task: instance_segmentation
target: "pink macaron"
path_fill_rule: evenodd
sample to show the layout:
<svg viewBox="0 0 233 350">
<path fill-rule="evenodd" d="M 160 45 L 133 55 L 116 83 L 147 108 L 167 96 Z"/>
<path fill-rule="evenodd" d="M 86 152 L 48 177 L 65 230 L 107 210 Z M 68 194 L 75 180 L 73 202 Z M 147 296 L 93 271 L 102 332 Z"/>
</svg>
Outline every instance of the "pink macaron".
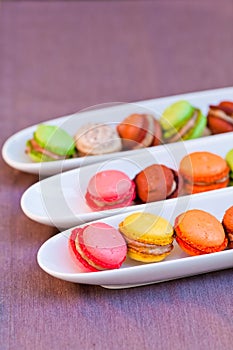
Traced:
<svg viewBox="0 0 233 350">
<path fill-rule="evenodd" d="M 127 246 L 125 240 L 117 229 L 107 224 L 100 222 L 93 223 L 81 228 L 77 228 L 73 229 L 69 238 L 69 250 L 75 262 L 82 272 L 96 272 L 101 270 L 116 269 L 121 266 L 126 257 L 127 251 Z"/>
<path fill-rule="evenodd" d="M 131 204 L 135 197 L 135 185 L 133 181 L 124 173 L 120 171 L 116 170 L 106 170 L 100 172 L 96 174 L 90 179 L 85 197 L 86 201 L 90 208 L 96 211 L 110 209 L 118 208 L 127 206 Z"/>
</svg>

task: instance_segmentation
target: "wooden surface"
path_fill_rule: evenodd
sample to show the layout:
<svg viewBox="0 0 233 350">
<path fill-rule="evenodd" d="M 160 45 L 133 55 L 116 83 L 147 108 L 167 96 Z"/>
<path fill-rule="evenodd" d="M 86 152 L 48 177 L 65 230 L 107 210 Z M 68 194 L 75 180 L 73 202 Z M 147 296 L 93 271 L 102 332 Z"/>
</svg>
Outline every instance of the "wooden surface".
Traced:
<svg viewBox="0 0 233 350">
<path fill-rule="evenodd" d="M 0 130 L 1 144 L 14 133 L 30 125 L 96 105 L 109 102 L 128 102 L 186 92 L 222 87 L 233 85 L 233 4 L 232 0 L 158 1 L 21 1 L 0 2 Z M 1 160 L 0 169 L 0 210 L 1 218 L 0 231 L 1 297 L 0 302 L 1 330 L 0 349 L 80 349 L 84 350 L 99 349 L 162 349 L 232 349 L 233 319 L 232 293 L 233 287 L 233 273 L 231 269 L 133 289 L 113 291 L 94 286 L 73 284 L 53 278 L 40 269 L 36 261 L 36 254 L 41 244 L 59 230 L 38 224 L 25 217 L 20 208 L 20 197 L 27 188 L 38 180 L 37 176 L 21 173 L 11 168 Z"/>
</svg>

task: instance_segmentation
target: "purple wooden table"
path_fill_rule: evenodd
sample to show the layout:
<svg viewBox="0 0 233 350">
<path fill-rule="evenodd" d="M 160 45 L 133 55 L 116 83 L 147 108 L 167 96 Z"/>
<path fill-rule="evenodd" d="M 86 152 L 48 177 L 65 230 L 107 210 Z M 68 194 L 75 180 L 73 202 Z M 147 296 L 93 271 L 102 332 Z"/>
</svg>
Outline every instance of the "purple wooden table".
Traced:
<svg viewBox="0 0 233 350">
<path fill-rule="evenodd" d="M 80 110 L 98 104 L 109 102 L 128 102 L 186 92 L 222 87 L 233 85 L 233 0 L 159 1 L 2 1 L 0 5 L 0 134 L 2 143 L 13 133 L 33 124 Z M 232 293 L 233 287 L 233 273 L 231 269 L 133 289 L 113 291 L 94 286 L 73 284 L 53 278 L 40 269 L 36 261 L 36 253 L 43 242 L 56 233 L 57 229 L 38 224 L 28 219 L 22 212 L 19 204 L 22 193 L 32 184 L 38 180 L 38 176 L 22 173 L 11 168 L 1 160 L 0 173 L 0 208 L 1 218 L 0 231 L 1 297 L 0 302 L 1 330 L 0 349 L 83 349 L 141 349 L 232 349 L 233 319 Z"/>
</svg>

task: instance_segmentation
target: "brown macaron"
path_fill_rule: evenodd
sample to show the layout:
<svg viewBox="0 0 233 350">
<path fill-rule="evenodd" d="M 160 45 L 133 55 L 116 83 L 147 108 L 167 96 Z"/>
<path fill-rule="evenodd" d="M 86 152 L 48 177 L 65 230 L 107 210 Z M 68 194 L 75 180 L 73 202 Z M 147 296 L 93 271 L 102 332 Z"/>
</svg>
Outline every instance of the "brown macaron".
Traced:
<svg viewBox="0 0 233 350">
<path fill-rule="evenodd" d="M 224 229 L 228 238 L 228 247 L 231 249 L 233 249 L 233 206 L 231 206 L 231 207 L 227 209 L 224 215 L 222 222 Z"/>
<path fill-rule="evenodd" d="M 124 150 L 125 149 L 137 149 L 145 147 L 153 146 L 160 144 L 162 139 L 162 132 L 160 124 L 152 115 L 146 114 L 131 114 L 122 121 L 117 127 L 117 131 L 122 140 Z"/>
<path fill-rule="evenodd" d="M 154 164 L 147 167 L 143 170 L 137 174 L 134 180 L 136 187 L 136 194 L 139 199 L 144 203 L 152 202 L 157 201 L 163 200 L 168 198 L 172 198 L 177 196 L 179 191 L 180 186 L 179 179 L 177 172 L 170 168 L 164 165 L 158 164 Z"/>
<path fill-rule="evenodd" d="M 207 125 L 213 134 L 217 134 L 222 133 L 229 132 L 233 131 L 233 102 L 227 101 L 223 101 L 216 106 L 210 105 L 209 110 L 207 117 Z"/>
<path fill-rule="evenodd" d="M 185 193 L 190 194 L 208 191 L 223 188 L 227 186 L 229 181 L 229 168 L 225 160 L 221 157 L 213 153 L 204 151 L 202 152 L 194 152 L 189 154 L 182 159 L 180 163 L 179 172 L 183 178 L 184 182 L 184 187 Z"/>
</svg>

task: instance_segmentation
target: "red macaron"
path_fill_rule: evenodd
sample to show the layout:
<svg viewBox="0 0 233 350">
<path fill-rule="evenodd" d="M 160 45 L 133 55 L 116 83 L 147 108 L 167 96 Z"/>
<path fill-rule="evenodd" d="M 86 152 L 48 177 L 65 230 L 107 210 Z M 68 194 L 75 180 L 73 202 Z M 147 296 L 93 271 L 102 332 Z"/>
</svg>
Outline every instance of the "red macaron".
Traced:
<svg viewBox="0 0 233 350">
<path fill-rule="evenodd" d="M 229 101 L 223 101 L 216 106 L 212 105 L 209 108 L 209 109 L 207 117 L 207 125 L 210 130 L 213 134 L 217 134 L 222 133 L 229 132 L 233 131 L 233 102 Z"/>
<path fill-rule="evenodd" d="M 96 211 L 102 210 L 113 209 L 127 206 L 131 204 L 135 197 L 135 185 L 133 181 L 124 173 L 120 171 L 116 170 L 104 170 L 94 175 L 90 180 L 87 187 L 86 196 L 85 194 L 86 201 L 90 208 Z"/>
<path fill-rule="evenodd" d="M 96 272 L 102 270 L 115 269 L 119 269 L 126 257 L 127 251 L 127 246 L 125 240 L 117 229 L 107 224 L 100 222 L 87 225 L 84 227 L 80 227 L 73 229 L 69 238 L 69 250 L 75 262 L 82 272 Z"/>
</svg>

